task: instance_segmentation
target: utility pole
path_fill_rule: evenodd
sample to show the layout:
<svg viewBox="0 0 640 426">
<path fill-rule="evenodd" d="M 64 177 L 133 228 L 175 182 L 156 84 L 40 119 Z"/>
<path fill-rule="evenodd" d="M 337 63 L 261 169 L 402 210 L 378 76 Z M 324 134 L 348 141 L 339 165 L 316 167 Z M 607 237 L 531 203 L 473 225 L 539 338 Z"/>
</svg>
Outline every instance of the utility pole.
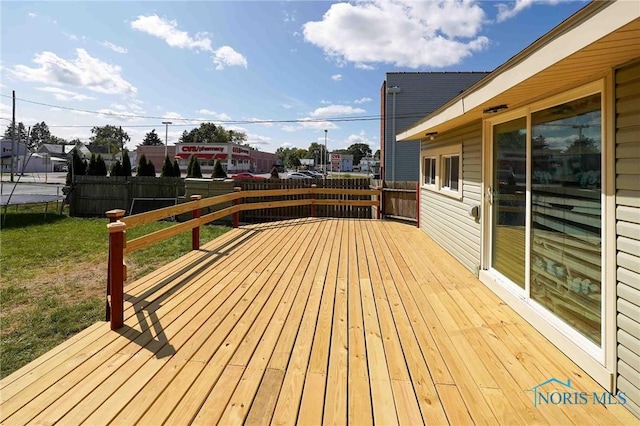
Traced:
<svg viewBox="0 0 640 426">
<path fill-rule="evenodd" d="M 165 124 L 166 128 L 165 135 L 165 157 L 167 157 L 168 151 L 167 153 L 168 147 L 168 125 L 172 124 L 173 123 L 169 121 L 165 121 L 161 123 L 164 124 Z"/>
<path fill-rule="evenodd" d="M 12 92 L 12 143 L 11 162 L 10 167 L 11 169 L 10 174 L 10 178 L 11 182 L 14 182 L 14 158 L 16 150 L 16 145 L 15 141 L 16 137 L 16 131 L 15 127 L 16 121 L 15 114 L 16 110 L 15 106 L 16 98 L 15 93 L 15 89 Z"/>
</svg>

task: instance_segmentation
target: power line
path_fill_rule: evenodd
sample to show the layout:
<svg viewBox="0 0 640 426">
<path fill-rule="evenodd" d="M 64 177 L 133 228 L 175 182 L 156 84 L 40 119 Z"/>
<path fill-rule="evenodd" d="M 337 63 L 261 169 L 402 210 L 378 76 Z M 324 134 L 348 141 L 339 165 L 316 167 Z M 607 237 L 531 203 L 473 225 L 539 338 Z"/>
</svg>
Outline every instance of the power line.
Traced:
<svg viewBox="0 0 640 426">
<path fill-rule="evenodd" d="M 173 127 L 180 126 L 192 126 L 198 123 L 209 122 L 213 121 L 225 124 L 280 124 L 293 123 L 298 124 L 303 123 L 346 122 L 373 121 L 379 121 L 382 115 L 364 115 L 362 116 L 343 116 L 323 118 L 312 118 L 273 120 L 223 120 L 196 118 L 182 118 L 170 117 L 172 120 L 176 120 L 195 123 L 174 124 Z M 31 104 L 96 115 L 101 115 L 122 118 L 139 118 L 163 120 L 169 117 L 129 114 L 112 112 L 97 111 L 68 107 L 19 98 L 16 98 L 16 100 Z M 425 114 L 397 114 L 396 119 L 406 118 L 417 119 L 423 118 Z M 76 127 L 81 128 L 95 127 L 88 125 L 52 125 L 51 127 L 60 127 L 67 128 Z M 143 127 L 145 128 L 157 126 L 157 124 L 143 125 L 137 125 L 131 124 L 126 127 Z M 3 97 L 11 97 L 7 95 L 0 94 Z M 8 120 L 3 117 L 2 119 Z"/>
</svg>

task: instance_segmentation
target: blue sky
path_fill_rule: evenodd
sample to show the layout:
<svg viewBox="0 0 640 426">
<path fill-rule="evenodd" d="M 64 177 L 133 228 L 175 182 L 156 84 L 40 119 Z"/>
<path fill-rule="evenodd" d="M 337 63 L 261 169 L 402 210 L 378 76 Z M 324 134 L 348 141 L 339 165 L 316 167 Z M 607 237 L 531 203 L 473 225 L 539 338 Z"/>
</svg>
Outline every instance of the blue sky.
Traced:
<svg viewBox="0 0 640 426">
<path fill-rule="evenodd" d="M 153 127 L 164 139 L 165 129 L 161 122 L 170 120 L 168 144 L 176 143 L 180 134 L 206 120 L 222 124 L 225 128 L 246 131 L 250 145 L 273 153 L 280 146 L 308 147 L 311 142 L 322 142 L 327 128 L 329 149 L 344 148 L 353 143 L 369 143 L 374 152 L 379 146 L 380 88 L 387 72 L 410 71 L 491 71 L 585 5 L 581 2 L 519 0 L 514 2 L 461 0 L 431 1 L 381 0 L 349 2 L 309 1 L 160 2 L 53 2 L 1 1 L 0 6 L 1 42 L 0 121 L 5 129 L 11 118 L 11 90 L 17 91 L 17 120 L 28 126 L 45 120 L 56 137 L 89 139 L 91 127 L 109 124 L 122 126 L 132 138 L 127 147 L 134 148 Z"/>
</svg>

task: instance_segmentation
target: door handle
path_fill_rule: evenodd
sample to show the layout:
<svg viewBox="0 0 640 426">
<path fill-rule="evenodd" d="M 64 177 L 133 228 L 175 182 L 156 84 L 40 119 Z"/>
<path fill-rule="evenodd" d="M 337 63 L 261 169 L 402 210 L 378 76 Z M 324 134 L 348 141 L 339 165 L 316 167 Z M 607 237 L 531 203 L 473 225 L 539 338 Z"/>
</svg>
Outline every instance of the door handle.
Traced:
<svg viewBox="0 0 640 426">
<path fill-rule="evenodd" d="M 487 187 L 486 193 L 489 204 L 493 204 L 493 191 L 491 187 Z"/>
</svg>

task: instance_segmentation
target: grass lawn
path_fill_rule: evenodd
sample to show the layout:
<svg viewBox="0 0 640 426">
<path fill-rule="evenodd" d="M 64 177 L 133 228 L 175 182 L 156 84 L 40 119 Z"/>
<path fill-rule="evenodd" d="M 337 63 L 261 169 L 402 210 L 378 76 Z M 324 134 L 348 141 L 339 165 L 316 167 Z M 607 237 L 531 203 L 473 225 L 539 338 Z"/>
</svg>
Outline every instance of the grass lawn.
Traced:
<svg viewBox="0 0 640 426">
<path fill-rule="evenodd" d="M 42 206 L 22 206 L 18 209 L 10 208 L 0 234 L 0 378 L 6 376 L 95 322 L 104 320 L 108 249 L 107 218 L 73 218 L 49 212 L 45 219 Z M 129 282 L 176 258 L 190 250 L 191 234 L 187 232 L 127 256 Z M 171 222 L 157 222 L 129 230 L 126 235 L 130 239 L 170 226 Z M 201 242 L 207 242 L 226 232 L 229 228 L 221 226 L 206 226 L 201 229 Z"/>
</svg>

